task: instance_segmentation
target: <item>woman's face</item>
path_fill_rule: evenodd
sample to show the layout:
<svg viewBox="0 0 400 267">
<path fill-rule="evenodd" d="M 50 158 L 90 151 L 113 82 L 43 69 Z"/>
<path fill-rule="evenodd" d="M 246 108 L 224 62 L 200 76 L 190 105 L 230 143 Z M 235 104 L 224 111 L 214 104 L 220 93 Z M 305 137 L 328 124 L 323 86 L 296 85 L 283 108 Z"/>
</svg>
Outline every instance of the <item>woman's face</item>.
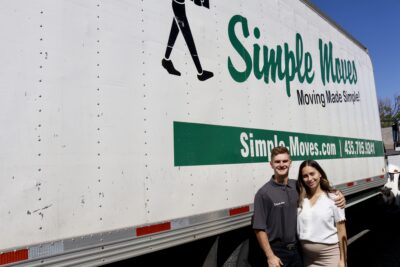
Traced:
<svg viewBox="0 0 400 267">
<path fill-rule="evenodd" d="M 320 185 L 321 174 L 320 174 L 318 170 L 313 167 L 309 166 L 307 166 L 302 169 L 302 178 L 306 186 L 311 189 L 315 189 L 319 187 Z"/>
</svg>

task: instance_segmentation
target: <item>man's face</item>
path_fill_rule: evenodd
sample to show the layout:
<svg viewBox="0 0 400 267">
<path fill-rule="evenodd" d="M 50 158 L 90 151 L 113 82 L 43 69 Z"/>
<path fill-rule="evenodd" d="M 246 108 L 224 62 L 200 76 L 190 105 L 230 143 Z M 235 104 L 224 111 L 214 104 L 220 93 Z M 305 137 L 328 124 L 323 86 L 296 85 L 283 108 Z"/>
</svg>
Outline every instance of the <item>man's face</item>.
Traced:
<svg viewBox="0 0 400 267">
<path fill-rule="evenodd" d="M 275 176 L 284 177 L 284 178 L 288 176 L 289 169 L 291 165 L 291 163 L 290 156 L 286 153 L 282 153 L 284 154 L 279 154 L 274 157 L 270 163 L 273 170 L 274 170 L 274 174 Z"/>
</svg>

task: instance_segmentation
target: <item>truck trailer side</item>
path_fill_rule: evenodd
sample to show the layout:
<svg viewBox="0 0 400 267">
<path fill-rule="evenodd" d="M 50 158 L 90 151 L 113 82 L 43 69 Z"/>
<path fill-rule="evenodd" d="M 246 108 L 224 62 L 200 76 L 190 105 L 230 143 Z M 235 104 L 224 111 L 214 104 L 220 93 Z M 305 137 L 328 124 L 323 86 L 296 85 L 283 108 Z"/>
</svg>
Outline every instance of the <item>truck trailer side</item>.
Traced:
<svg viewBox="0 0 400 267">
<path fill-rule="evenodd" d="M 4 0 L 0 12 L 0 57 L 2 61 L 0 68 L 0 203 L 0 265 L 41 266 L 95 266 L 155 251 L 248 226 L 251 220 L 255 192 L 271 177 L 272 169 L 268 166 L 270 150 L 276 146 L 288 146 L 293 160 L 291 175 L 295 179 L 300 161 L 311 158 L 318 160 L 327 172 L 331 182 L 347 196 L 363 194 L 361 200 L 386 183 L 384 155 L 372 64 L 367 49 L 306 0 L 228 0 L 210 1 L 40 0 L 34 1 Z"/>
</svg>

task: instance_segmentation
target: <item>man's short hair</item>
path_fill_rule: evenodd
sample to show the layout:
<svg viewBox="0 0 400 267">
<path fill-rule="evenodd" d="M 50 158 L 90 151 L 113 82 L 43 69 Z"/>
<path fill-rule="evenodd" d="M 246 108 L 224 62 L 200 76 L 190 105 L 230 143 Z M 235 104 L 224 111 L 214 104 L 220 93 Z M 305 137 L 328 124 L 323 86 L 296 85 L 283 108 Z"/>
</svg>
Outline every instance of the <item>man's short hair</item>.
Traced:
<svg viewBox="0 0 400 267">
<path fill-rule="evenodd" d="M 274 158 L 274 157 L 280 154 L 288 154 L 290 158 L 290 153 L 288 149 L 286 148 L 288 147 L 282 146 L 277 146 L 279 147 L 274 147 L 271 152 L 271 162 Z"/>
</svg>

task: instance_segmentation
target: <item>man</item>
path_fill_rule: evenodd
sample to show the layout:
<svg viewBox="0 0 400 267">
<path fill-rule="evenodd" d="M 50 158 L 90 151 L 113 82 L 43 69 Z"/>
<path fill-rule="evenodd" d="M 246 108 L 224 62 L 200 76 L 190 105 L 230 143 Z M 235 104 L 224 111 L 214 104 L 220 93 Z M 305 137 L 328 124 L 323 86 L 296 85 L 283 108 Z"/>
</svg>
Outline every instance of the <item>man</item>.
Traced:
<svg viewBox="0 0 400 267">
<path fill-rule="evenodd" d="M 396 149 L 397 144 L 399 140 L 399 125 L 396 119 L 393 119 L 392 128 L 393 141 L 394 145 L 394 149 Z"/>
<path fill-rule="evenodd" d="M 274 172 L 272 179 L 259 189 L 255 197 L 254 204 L 254 210 L 253 227 L 259 244 L 264 253 L 267 258 L 269 267 L 302 267 L 302 261 L 296 240 L 297 236 L 296 232 L 297 226 L 297 209 L 298 193 L 296 189 L 296 180 L 289 179 L 289 169 L 291 165 L 290 153 L 286 147 L 276 147 L 272 150 L 270 164 Z M 343 195 L 339 192 L 336 205 L 344 208 L 345 202 Z"/>
</svg>

